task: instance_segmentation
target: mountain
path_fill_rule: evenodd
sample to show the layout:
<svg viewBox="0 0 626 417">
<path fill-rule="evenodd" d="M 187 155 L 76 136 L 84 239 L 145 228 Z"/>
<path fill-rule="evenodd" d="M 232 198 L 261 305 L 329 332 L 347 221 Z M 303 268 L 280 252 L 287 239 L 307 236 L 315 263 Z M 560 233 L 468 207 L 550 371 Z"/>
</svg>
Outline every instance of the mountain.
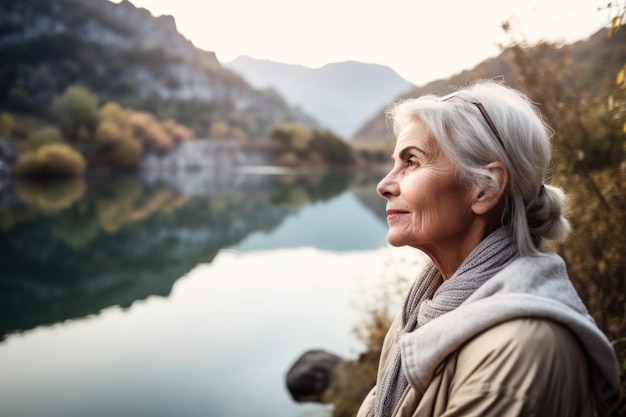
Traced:
<svg viewBox="0 0 626 417">
<path fill-rule="evenodd" d="M 273 88 L 291 104 L 298 106 L 324 126 L 345 138 L 350 138 L 358 127 L 373 114 L 385 103 L 399 94 L 404 93 L 414 86 L 386 66 L 351 61 L 329 64 L 317 69 L 310 68 L 299 65 L 291 65 L 241 56 L 223 65 L 242 75 L 249 83 L 258 88 Z"/>
<path fill-rule="evenodd" d="M 284 121 L 306 121 L 307 117 L 287 104 L 285 100 L 273 91 L 261 91 L 253 87 L 236 74 L 221 65 L 213 52 L 201 50 L 178 32 L 173 16 L 154 17 L 148 10 L 136 7 L 128 0 L 117 4 L 104 0 L 62 0 L 28 1 L 0 0 L 0 109 L 44 114 L 52 101 L 70 85 L 81 84 L 98 94 L 102 101 L 114 100 L 131 107 L 154 112 L 163 117 L 173 117 L 193 128 L 197 134 L 207 133 L 212 122 L 224 122 L 253 138 L 263 136 L 273 124 Z"/>
<path fill-rule="evenodd" d="M 426 93 L 439 92 L 439 93 L 450 92 L 450 85 L 461 86 L 466 84 L 470 80 L 482 78 L 490 78 L 507 75 L 511 72 L 511 68 L 509 64 L 509 54 L 503 53 L 498 56 L 484 61 L 471 70 L 465 70 L 449 78 L 432 81 L 423 86 L 416 87 L 395 98 L 393 101 L 414 97 L 418 97 Z M 358 128 L 353 137 L 354 143 L 374 143 L 388 141 L 394 139 L 387 123 L 385 112 L 388 106 L 383 102 L 381 105 L 369 120 Z"/>
<path fill-rule="evenodd" d="M 626 61 L 625 35 L 626 31 L 619 32 L 619 36 L 607 37 L 606 30 L 602 29 L 586 39 L 556 49 L 555 54 L 563 53 L 567 48 L 572 63 L 573 73 L 576 77 L 576 86 L 589 96 L 595 96 L 608 85 L 614 85 L 615 74 L 621 69 Z M 446 94 L 452 91 L 451 86 L 462 86 L 473 80 L 501 77 L 515 87 L 514 80 L 509 79 L 513 69 L 513 51 L 507 47 L 498 56 L 485 60 L 473 68 L 465 70 L 449 78 L 435 80 L 424 85 L 416 87 L 396 99 L 418 97 L 427 93 L 435 93 Z M 377 112 L 358 129 L 354 135 L 353 142 L 360 143 L 375 143 L 392 141 L 393 137 L 384 114 L 387 106 L 382 103 Z M 569 80 L 572 85 L 574 80 Z"/>
</svg>

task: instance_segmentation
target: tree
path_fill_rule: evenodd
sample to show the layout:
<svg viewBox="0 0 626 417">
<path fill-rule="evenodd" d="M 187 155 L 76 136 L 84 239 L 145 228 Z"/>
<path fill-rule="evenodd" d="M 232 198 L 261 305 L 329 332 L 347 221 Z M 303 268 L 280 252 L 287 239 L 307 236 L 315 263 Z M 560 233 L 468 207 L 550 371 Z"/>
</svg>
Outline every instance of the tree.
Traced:
<svg viewBox="0 0 626 417">
<path fill-rule="evenodd" d="M 132 113 L 113 102 L 109 102 L 104 105 L 100 111 L 100 121 L 96 135 L 98 146 L 97 153 L 99 158 L 103 159 L 109 164 L 118 169 L 127 170 L 133 169 L 137 167 L 143 154 L 143 146 L 140 140 L 135 137 L 131 123 Z"/>
<path fill-rule="evenodd" d="M 145 112 L 132 112 L 130 118 L 130 123 L 132 127 L 134 136 L 138 138 L 148 147 L 162 153 L 168 151 L 172 146 L 174 142 L 172 136 L 168 133 L 157 119 L 151 113 Z"/>
<path fill-rule="evenodd" d="M 352 165 L 354 161 L 354 155 L 351 147 L 340 138 L 328 130 L 314 130 L 312 139 L 309 147 L 310 151 L 320 154 L 322 158 L 328 165 L 336 167 L 347 167 Z"/>
<path fill-rule="evenodd" d="M 2 112 L 4 113 L 0 113 L 0 136 L 9 137 L 12 135 L 15 124 L 15 119 L 10 114 Z"/>
<path fill-rule="evenodd" d="M 63 143 L 63 138 L 62 134 L 59 129 L 55 126 L 44 126 L 30 133 L 26 141 L 21 147 L 24 150 L 35 150 L 42 146 L 46 144 L 55 143 Z"/>
<path fill-rule="evenodd" d="M 227 122 L 221 121 L 215 121 L 211 123 L 209 131 L 209 137 L 212 139 L 223 139 L 227 137 L 229 132 L 229 127 Z"/>
<path fill-rule="evenodd" d="M 618 88 L 611 93 L 608 99 L 608 109 L 613 115 L 614 119 L 622 121 L 622 130 L 626 133 L 626 62 L 617 72 L 615 81 Z M 607 36 L 612 37 L 619 36 L 623 31 L 623 25 L 625 24 L 626 10 L 626 4 L 622 3 L 609 3 L 607 7 L 613 10 L 614 15 L 611 19 Z"/>
<path fill-rule="evenodd" d="M 76 85 L 70 87 L 60 96 L 53 101 L 52 107 L 52 111 L 58 122 L 59 127 L 67 140 L 73 144 L 84 150 L 88 146 L 88 142 L 93 139 L 99 118 L 98 97 L 83 86 Z"/>
<path fill-rule="evenodd" d="M 172 138 L 175 143 L 181 143 L 187 141 L 193 137 L 193 131 L 185 126 L 176 122 L 175 120 L 171 119 L 167 119 L 162 122 L 162 125 L 167 134 Z"/>
<path fill-rule="evenodd" d="M 626 260 L 623 255 L 626 239 L 624 228 L 626 224 L 626 142 L 618 107 L 605 105 L 615 95 L 623 95 L 623 91 L 603 91 L 596 95 L 584 94 L 581 85 L 586 81 L 575 78 L 576 71 L 567 48 L 544 42 L 531 46 L 521 42 L 514 42 L 510 47 L 513 71 L 508 82 L 530 96 L 539 106 L 548 123 L 554 129 L 553 148 L 554 183 L 564 188 L 570 199 L 570 218 L 574 230 L 568 242 L 555 248 L 565 259 L 570 277 L 598 325 L 614 343 L 620 364 L 626 368 L 626 323 L 623 318 L 626 301 Z M 626 381 L 622 378 L 622 388 L 617 401 L 599 406 L 599 416 L 609 416 L 624 407 Z M 607 85 L 614 84 L 615 74 L 603 66 Z"/>
<path fill-rule="evenodd" d="M 309 129 L 297 123 L 284 123 L 273 128 L 270 134 L 270 139 L 279 145 L 284 152 L 293 152 L 299 157 L 304 157 L 314 133 Z"/>
<path fill-rule="evenodd" d="M 275 127 L 270 134 L 270 139 L 279 146 L 282 152 L 279 158 L 279 164 L 294 166 L 304 161 L 310 165 L 325 165 L 335 167 L 345 167 L 354 165 L 354 154 L 352 148 L 340 138 L 328 130 L 314 129 L 312 130 L 296 123 L 288 123 Z"/>
</svg>

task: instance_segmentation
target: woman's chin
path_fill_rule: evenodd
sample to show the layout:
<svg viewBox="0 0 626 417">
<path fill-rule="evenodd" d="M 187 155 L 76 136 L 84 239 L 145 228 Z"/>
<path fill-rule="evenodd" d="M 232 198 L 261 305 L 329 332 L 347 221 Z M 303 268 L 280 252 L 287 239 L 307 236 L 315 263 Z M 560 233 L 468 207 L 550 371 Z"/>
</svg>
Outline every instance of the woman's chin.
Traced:
<svg viewBox="0 0 626 417">
<path fill-rule="evenodd" d="M 407 242 L 405 240 L 395 236 L 388 234 L 387 238 L 387 242 L 392 246 L 397 247 L 407 246 Z"/>
</svg>

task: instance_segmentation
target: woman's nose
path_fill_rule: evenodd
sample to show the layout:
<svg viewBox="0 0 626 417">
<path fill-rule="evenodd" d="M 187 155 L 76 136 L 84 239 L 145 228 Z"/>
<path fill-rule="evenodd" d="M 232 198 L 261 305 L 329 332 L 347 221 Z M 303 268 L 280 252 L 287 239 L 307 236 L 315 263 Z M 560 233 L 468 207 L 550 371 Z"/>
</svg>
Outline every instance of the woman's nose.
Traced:
<svg viewBox="0 0 626 417">
<path fill-rule="evenodd" d="M 377 184 L 377 191 L 380 196 L 386 199 L 388 199 L 393 196 L 398 195 L 399 191 L 399 188 L 391 171 Z"/>
</svg>

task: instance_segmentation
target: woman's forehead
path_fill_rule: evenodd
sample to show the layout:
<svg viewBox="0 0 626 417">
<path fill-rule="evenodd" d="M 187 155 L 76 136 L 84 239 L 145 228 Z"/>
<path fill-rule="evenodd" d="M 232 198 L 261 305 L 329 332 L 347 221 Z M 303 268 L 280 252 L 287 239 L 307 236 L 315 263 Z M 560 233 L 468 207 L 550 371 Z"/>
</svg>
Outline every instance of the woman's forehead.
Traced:
<svg viewBox="0 0 626 417">
<path fill-rule="evenodd" d="M 429 130 L 425 124 L 418 120 L 410 122 L 400 131 L 396 140 L 396 150 L 410 145 L 414 145 L 426 149 L 440 148 L 439 146 L 432 136 Z"/>
</svg>

